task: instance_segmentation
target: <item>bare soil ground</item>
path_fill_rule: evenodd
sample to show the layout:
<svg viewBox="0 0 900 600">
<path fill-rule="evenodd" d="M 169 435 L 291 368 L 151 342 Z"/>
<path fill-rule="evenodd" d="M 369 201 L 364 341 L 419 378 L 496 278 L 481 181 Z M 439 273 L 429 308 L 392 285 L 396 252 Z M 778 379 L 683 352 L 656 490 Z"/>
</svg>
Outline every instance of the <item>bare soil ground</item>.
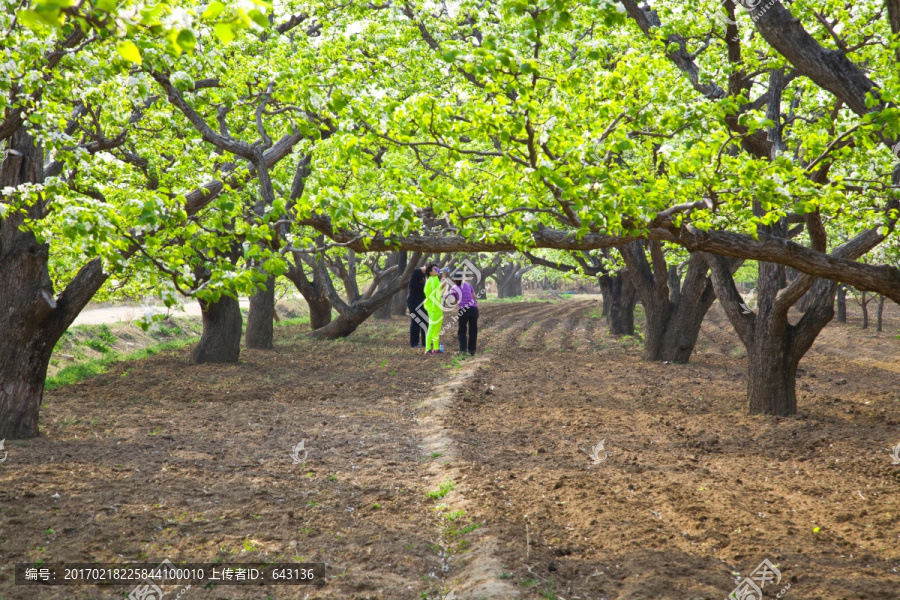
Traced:
<svg viewBox="0 0 900 600">
<path fill-rule="evenodd" d="M 9 457 L 0 467 L 0 599 L 124 598 L 128 587 L 26 587 L 12 585 L 16 562 L 265 561 L 325 562 L 329 579 L 325 587 L 192 587 L 184 598 L 348 598 L 361 599 L 466 598 L 466 578 L 494 579 L 481 597 L 588 599 L 722 599 L 765 558 L 781 569 L 782 581 L 764 588 L 770 599 L 790 582 L 784 599 L 900 599 L 900 466 L 892 465 L 888 449 L 900 440 L 900 309 L 889 306 L 884 334 L 861 330 L 855 313 L 847 324 L 830 324 L 801 365 L 798 418 L 750 417 L 744 414 L 745 360 L 741 346 L 717 306 L 708 317 L 690 365 L 644 364 L 637 340 L 607 336 L 597 300 L 482 304 L 480 355 L 475 361 L 425 356 L 406 346 L 406 321 L 369 321 L 350 338 L 337 342 L 309 341 L 305 326 L 279 328 L 274 352 L 245 351 L 238 366 L 190 366 L 184 349 L 137 362 L 117 363 L 104 375 L 45 394 L 41 438 L 6 443 Z M 607 460 L 593 465 L 587 451 L 604 438 Z M 302 439 L 309 453 L 305 464 L 294 464 L 289 451 Z"/>
</svg>

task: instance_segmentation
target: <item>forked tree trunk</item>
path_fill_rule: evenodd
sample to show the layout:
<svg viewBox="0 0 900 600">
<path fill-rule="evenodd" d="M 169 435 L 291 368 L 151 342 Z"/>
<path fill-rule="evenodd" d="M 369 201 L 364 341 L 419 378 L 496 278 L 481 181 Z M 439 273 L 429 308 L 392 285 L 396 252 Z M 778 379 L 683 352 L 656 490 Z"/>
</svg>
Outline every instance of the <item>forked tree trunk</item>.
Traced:
<svg viewBox="0 0 900 600">
<path fill-rule="evenodd" d="M 624 270 L 612 275 L 603 275 L 599 279 L 603 303 L 603 308 L 611 335 L 634 335 L 635 331 L 634 322 L 634 311 L 637 300 L 637 294 L 630 278 Z"/>
<path fill-rule="evenodd" d="M 834 315 L 834 299 L 836 283 L 804 275 L 796 279 L 787 289 L 783 289 L 782 266 L 759 262 L 757 312 L 748 312 L 741 306 L 746 306 L 736 288 L 726 259 L 706 253 L 705 257 L 710 265 L 716 293 L 729 319 L 748 352 L 748 401 L 750 414 L 793 415 L 797 412 L 796 373 L 799 362 L 811 346 L 817 336 Z M 808 290 L 810 293 L 809 307 L 800 320 L 793 326 L 788 319 L 788 311 Z"/>
<path fill-rule="evenodd" d="M 846 307 L 846 287 L 842 284 L 838 286 L 837 293 L 837 322 L 845 323 L 847 318 Z"/>
<path fill-rule="evenodd" d="M 883 314 L 885 299 L 885 295 L 879 295 L 878 298 L 877 319 L 876 332 L 881 333 L 883 329 Z"/>
<path fill-rule="evenodd" d="M 39 244 L 32 232 L 20 230 L 26 217 L 37 220 L 43 217 L 44 203 L 40 201 L 26 209 L 26 215 L 12 211 L 0 220 L 0 439 L 22 439 L 39 435 L 38 422 L 46 373 L 54 346 L 78 314 L 107 279 L 98 258 L 88 262 L 59 296 L 55 297 L 48 270 L 49 244 Z M 43 179 L 43 153 L 24 128 L 20 128 L 10 138 L 0 169 L 0 202 L 5 202 L 2 190 L 28 183 L 41 183 Z"/>
<path fill-rule="evenodd" d="M 644 333 L 643 358 L 647 361 L 682 363 L 689 362 L 705 316 L 715 299 L 713 284 L 707 276 L 708 267 L 703 256 L 692 255 L 689 260 L 684 282 L 668 266 L 660 243 L 652 240 L 649 244 L 652 264 L 647 260 L 642 242 L 632 242 L 619 248 L 644 307 L 646 318 Z M 739 266 L 739 261 L 728 261 L 731 272 Z"/>
<path fill-rule="evenodd" d="M 246 348 L 262 349 L 266 350 L 274 347 L 275 294 L 275 277 L 270 275 L 266 282 L 265 287 L 250 297 L 250 304 L 245 339 Z"/>
<path fill-rule="evenodd" d="M 314 270 L 312 280 L 305 275 L 302 261 L 295 256 L 295 265 L 290 265 L 285 275 L 296 287 L 308 304 L 310 319 L 310 329 L 316 330 L 326 326 L 332 321 L 332 306 L 325 295 L 320 274 Z"/>
<path fill-rule="evenodd" d="M 349 304 L 341 299 L 321 263 L 315 265 L 315 270 L 322 279 L 324 293 L 338 313 L 338 317 L 325 326 L 313 331 L 311 337 L 318 339 L 336 339 L 349 336 L 367 319 L 378 309 L 391 301 L 393 295 L 407 287 L 412 273 L 417 268 L 421 258 L 422 254 L 417 252 L 412 255 L 411 260 L 403 271 L 399 271 L 399 267 L 395 265 L 397 271 L 387 279 L 380 282 L 371 296 L 357 298 Z"/>
<path fill-rule="evenodd" d="M 212 363 L 235 363 L 239 362 L 242 327 L 242 317 L 238 300 L 224 295 L 216 302 L 199 301 L 202 313 L 202 332 L 201 339 L 192 351 L 189 358 L 190 362 L 197 364 Z"/>
</svg>

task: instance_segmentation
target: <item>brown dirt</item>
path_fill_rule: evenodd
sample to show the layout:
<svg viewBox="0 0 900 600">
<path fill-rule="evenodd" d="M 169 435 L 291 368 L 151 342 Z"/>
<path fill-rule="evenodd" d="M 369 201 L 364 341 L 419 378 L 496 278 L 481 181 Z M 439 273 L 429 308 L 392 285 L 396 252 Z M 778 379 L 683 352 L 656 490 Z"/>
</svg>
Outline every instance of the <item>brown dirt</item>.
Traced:
<svg viewBox="0 0 900 600">
<path fill-rule="evenodd" d="M 41 438 L 6 443 L 10 458 L 0 466 L 0 599 L 61 598 L 123 598 L 128 588 L 69 587 L 33 588 L 12 585 L 12 564 L 42 559 L 47 562 L 228 561 L 325 561 L 330 580 L 325 587 L 191 588 L 183 598 L 442 598 L 484 564 L 500 565 L 495 581 L 527 598 L 591 599 L 720 599 L 765 558 L 783 572 L 782 585 L 765 588 L 770 598 L 790 580 L 787 599 L 900 599 L 900 467 L 892 466 L 887 449 L 900 441 L 900 310 L 891 304 L 884 335 L 859 330 L 858 318 L 828 327 L 801 366 L 799 418 L 748 417 L 744 413 L 744 361 L 742 348 L 717 307 L 709 314 L 692 365 L 641 364 L 637 341 L 606 336 L 596 300 L 492 304 L 482 305 L 482 358 L 461 366 L 449 356 L 429 359 L 404 346 L 406 321 L 368 322 L 349 339 L 337 342 L 307 340 L 304 327 L 279 328 L 275 352 L 245 351 L 238 366 L 186 365 L 187 348 L 139 362 L 115 364 L 106 375 L 46 394 Z M 425 497 L 440 477 L 451 477 L 457 488 L 442 499 Z M 303 438 L 310 456 L 304 466 L 292 464 L 289 449 Z M 586 451 L 605 437 L 608 460 L 593 466 Z M 440 411 L 434 404 L 440 390 L 451 390 Z M 468 511 L 451 522 L 447 514 L 459 506 Z M 447 447 L 446 456 L 431 449 L 437 439 Z M 438 418 L 439 436 L 425 424 Z"/>
</svg>

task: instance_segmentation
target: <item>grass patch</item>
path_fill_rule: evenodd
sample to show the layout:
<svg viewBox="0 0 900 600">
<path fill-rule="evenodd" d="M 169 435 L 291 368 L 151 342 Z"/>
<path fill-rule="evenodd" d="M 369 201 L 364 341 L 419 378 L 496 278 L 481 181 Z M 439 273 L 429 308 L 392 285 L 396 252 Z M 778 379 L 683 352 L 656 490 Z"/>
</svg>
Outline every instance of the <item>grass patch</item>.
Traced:
<svg viewBox="0 0 900 600">
<path fill-rule="evenodd" d="M 426 493 L 425 495 L 427 498 L 435 500 L 444 498 L 450 492 L 455 489 L 455 483 L 448 479 L 441 483 L 438 489 Z"/>
<path fill-rule="evenodd" d="M 70 385 L 89 378 L 105 373 L 112 363 L 146 359 L 161 352 L 178 349 L 196 342 L 198 338 L 188 338 L 161 343 L 129 353 L 124 354 L 109 352 L 103 357 L 88 360 L 84 362 L 68 366 L 60 370 L 56 375 L 47 377 L 45 381 L 45 390 L 54 390 L 66 385 Z"/>
<path fill-rule="evenodd" d="M 293 326 L 305 324 L 309 324 L 309 316 L 299 316 L 301 317 L 287 318 L 281 318 L 278 322 L 274 324 L 278 327 L 289 326 Z"/>
</svg>

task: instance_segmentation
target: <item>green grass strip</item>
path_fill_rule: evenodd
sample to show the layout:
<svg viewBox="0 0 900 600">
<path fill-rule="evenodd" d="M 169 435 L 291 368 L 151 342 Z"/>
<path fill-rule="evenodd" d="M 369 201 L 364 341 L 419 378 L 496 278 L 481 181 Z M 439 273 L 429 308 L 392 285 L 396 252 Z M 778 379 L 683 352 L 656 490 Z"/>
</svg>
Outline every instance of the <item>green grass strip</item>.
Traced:
<svg viewBox="0 0 900 600">
<path fill-rule="evenodd" d="M 109 367 L 112 363 L 146 359 L 162 352 L 179 349 L 183 347 L 197 342 L 200 338 L 194 335 L 193 337 L 169 341 L 153 345 L 125 354 L 111 353 L 79 363 L 67 366 L 60 370 L 56 375 L 50 376 L 45 379 L 45 390 L 54 390 L 66 385 L 70 385 L 107 372 Z M 277 327 L 294 326 L 310 323 L 308 315 L 294 318 L 283 319 L 275 324 Z"/>
<path fill-rule="evenodd" d="M 107 372 L 109 366 L 113 363 L 145 359 L 165 351 L 175 350 L 199 341 L 199 337 L 193 337 L 165 342 L 146 347 L 126 354 L 110 353 L 102 357 L 92 359 L 65 367 L 56 374 L 45 379 L 45 390 L 54 390 L 66 385 L 70 385 Z"/>
</svg>

